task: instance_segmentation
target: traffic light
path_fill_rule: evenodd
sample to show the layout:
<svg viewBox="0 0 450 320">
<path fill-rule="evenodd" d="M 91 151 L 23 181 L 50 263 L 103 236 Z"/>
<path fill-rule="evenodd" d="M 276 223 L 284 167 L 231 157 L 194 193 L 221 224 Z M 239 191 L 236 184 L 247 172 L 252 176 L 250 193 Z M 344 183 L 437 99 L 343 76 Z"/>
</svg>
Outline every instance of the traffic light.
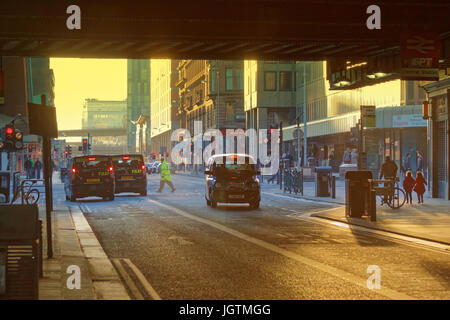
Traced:
<svg viewBox="0 0 450 320">
<path fill-rule="evenodd" d="M 84 154 L 87 154 L 88 152 L 88 139 L 84 138 L 83 140 L 82 138 L 82 150 Z"/>
<path fill-rule="evenodd" d="M 3 141 L 1 145 L 0 146 L 1 149 L 4 149 L 10 151 L 15 151 L 22 150 L 24 145 L 23 144 L 23 135 L 21 131 L 17 129 L 15 129 L 14 125 L 8 124 L 3 128 L 2 133 L 2 137 Z"/>
<path fill-rule="evenodd" d="M 72 147 L 73 146 L 69 145 L 67 147 L 67 157 L 70 158 L 71 158 L 72 154 Z"/>
<path fill-rule="evenodd" d="M 32 153 L 33 149 L 32 145 L 30 143 L 28 146 L 28 153 Z"/>
</svg>

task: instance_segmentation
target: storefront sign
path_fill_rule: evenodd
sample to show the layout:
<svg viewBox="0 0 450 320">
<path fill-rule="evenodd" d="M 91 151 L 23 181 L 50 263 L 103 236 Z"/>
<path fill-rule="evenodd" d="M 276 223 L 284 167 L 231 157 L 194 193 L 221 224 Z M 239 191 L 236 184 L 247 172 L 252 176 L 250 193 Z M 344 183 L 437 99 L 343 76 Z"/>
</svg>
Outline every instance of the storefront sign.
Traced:
<svg viewBox="0 0 450 320">
<path fill-rule="evenodd" d="M 438 36 L 434 34 L 414 34 L 403 37 L 401 43 L 401 55 L 402 63 L 401 80 L 426 80 L 439 81 L 439 72 L 438 63 L 440 47 L 440 40 Z"/>
<path fill-rule="evenodd" d="M 361 113 L 361 118 L 362 126 L 365 127 L 376 127 L 376 107 L 374 106 L 362 106 L 360 107 Z"/>
<path fill-rule="evenodd" d="M 427 121 L 423 119 L 421 114 L 407 114 L 405 115 L 393 115 L 392 126 L 392 127 L 396 128 L 407 127 L 426 127 L 427 125 Z"/>
</svg>

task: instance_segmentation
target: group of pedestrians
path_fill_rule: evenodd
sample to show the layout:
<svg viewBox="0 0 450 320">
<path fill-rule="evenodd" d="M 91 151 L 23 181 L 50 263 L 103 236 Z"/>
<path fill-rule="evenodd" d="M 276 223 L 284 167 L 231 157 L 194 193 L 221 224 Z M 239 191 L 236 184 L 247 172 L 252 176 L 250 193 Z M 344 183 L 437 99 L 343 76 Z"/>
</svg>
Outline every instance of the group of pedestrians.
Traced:
<svg viewBox="0 0 450 320">
<path fill-rule="evenodd" d="M 35 162 L 30 158 L 29 158 L 25 161 L 24 165 L 24 168 L 26 172 L 27 179 L 40 179 L 41 175 L 42 165 L 41 161 L 38 158 Z"/>
<path fill-rule="evenodd" d="M 423 165 L 424 161 L 423 156 L 421 152 L 417 152 L 417 169 L 415 178 L 412 173 L 411 164 L 411 154 L 407 153 L 404 158 L 401 166 L 401 170 L 404 175 L 403 184 L 403 188 L 405 192 L 406 196 L 406 203 L 412 204 L 412 191 L 416 192 L 418 200 L 418 203 L 423 203 L 423 196 L 426 190 L 425 186 L 427 185 L 426 179 L 423 174 Z M 389 156 L 385 156 L 385 161 L 382 166 L 380 174 L 380 179 L 384 178 L 387 179 L 395 179 L 397 176 L 398 167 L 395 162 L 391 160 Z"/>
</svg>

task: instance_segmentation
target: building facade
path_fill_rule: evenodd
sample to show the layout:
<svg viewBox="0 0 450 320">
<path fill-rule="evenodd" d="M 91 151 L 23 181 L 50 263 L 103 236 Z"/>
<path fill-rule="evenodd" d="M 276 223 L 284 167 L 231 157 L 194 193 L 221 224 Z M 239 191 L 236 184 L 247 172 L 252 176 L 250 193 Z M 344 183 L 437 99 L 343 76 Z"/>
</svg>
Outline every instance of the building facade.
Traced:
<svg viewBox="0 0 450 320">
<path fill-rule="evenodd" d="M 150 65 L 150 60 L 144 59 L 129 59 L 127 62 L 127 132 L 127 149 L 129 153 L 138 152 L 143 152 L 136 149 L 136 142 L 137 122 L 140 116 L 146 117 L 150 116 Z M 145 150 L 150 149 L 151 142 L 150 139 L 150 126 L 148 126 L 145 132 L 143 132 L 143 139 L 145 147 Z"/>
<path fill-rule="evenodd" d="M 177 118 L 177 110 L 179 103 L 179 95 L 176 83 L 178 79 L 178 60 L 162 59 L 151 59 L 151 79 L 150 83 L 151 99 L 150 121 L 151 149 L 151 153 L 162 154 L 170 153 L 173 144 L 171 140 L 171 133 L 179 127 L 179 122 Z"/>
<path fill-rule="evenodd" d="M 427 109 L 428 117 L 428 155 L 430 159 L 428 166 L 432 195 L 435 198 L 440 198 L 450 200 L 450 133 L 449 129 L 450 119 L 449 105 L 450 93 L 450 68 L 441 71 L 440 80 L 435 82 L 429 83 L 424 86 L 427 91 L 427 103 L 424 107 Z"/>
<path fill-rule="evenodd" d="M 296 67 L 295 62 L 283 61 L 256 61 L 250 60 L 244 62 L 244 78 L 244 101 L 246 116 L 246 128 L 264 129 L 275 128 L 282 120 L 283 126 L 287 126 L 295 122 L 296 91 L 295 80 Z"/>
<path fill-rule="evenodd" d="M 122 129 L 127 127 L 127 100 L 120 101 L 110 100 L 86 99 L 83 105 L 82 118 L 82 129 Z M 92 152 L 102 152 L 108 154 L 117 152 L 121 153 L 126 152 L 127 142 L 127 136 L 101 136 L 92 138 Z"/>
<path fill-rule="evenodd" d="M 187 129 L 194 135 L 194 121 L 202 121 L 202 131 L 204 132 L 209 129 L 220 129 L 222 134 L 226 135 L 226 129 L 245 129 L 245 116 L 243 102 L 243 61 L 213 60 L 182 60 L 178 66 L 179 74 L 177 85 L 180 91 L 180 105 L 178 109 L 178 113 L 181 127 Z"/>
<path fill-rule="evenodd" d="M 338 166 L 341 162 L 344 152 L 347 148 L 357 149 L 357 145 L 351 142 L 350 128 L 355 127 L 360 117 L 360 105 L 366 105 L 377 106 L 377 126 L 366 131 L 365 138 L 363 146 L 367 146 L 367 167 L 377 173 L 385 156 L 391 156 L 400 167 L 403 156 L 407 153 L 412 154 L 411 163 L 415 169 L 416 151 L 423 151 L 426 147 L 426 122 L 417 120 L 421 115 L 421 105 L 425 95 L 424 90 L 418 86 L 423 84 L 417 81 L 408 81 L 394 80 L 350 90 L 331 90 L 327 79 L 326 62 L 319 61 L 315 62 L 296 62 L 296 114 L 300 119 L 300 129 L 303 134 L 303 120 L 305 115 L 307 122 L 307 153 L 316 165 L 327 164 L 332 153 Z M 298 154 L 296 148 L 300 147 L 303 156 L 303 140 L 298 147 L 296 135 L 297 129 L 296 124 L 284 128 L 284 150 L 294 155 Z"/>
</svg>

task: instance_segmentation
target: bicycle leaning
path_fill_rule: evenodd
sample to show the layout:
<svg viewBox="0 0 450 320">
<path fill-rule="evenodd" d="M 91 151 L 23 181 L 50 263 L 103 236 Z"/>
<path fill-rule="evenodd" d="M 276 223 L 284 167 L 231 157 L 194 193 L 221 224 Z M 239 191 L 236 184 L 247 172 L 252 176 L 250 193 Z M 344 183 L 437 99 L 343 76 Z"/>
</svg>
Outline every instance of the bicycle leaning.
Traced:
<svg viewBox="0 0 450 320">
<path fill-rule="evenodd" d="M 300 193 L 303 195 L 303 173 L 300 171 L 298 171 L 294 168 L 290 169 L 284 169 L 283 175 L 284 177 L 284 186 L 283 190 L 284 192 L 289 191 L 289 194 L 290 193 L 294 192 L 295 194 Z"/>
<path fill-rule="evenodd" d="M 34 179 L 26 179 L 28 180 L 23 180 L 20 185 L 20 189 L 19 190 L 21 194 L 22 202 L 23 203 L 29 204 L 33 204 L 38 203 L 40 196 L 40 191 L 36 188 L 38 188 L 38 182 L 40 182 L 44 180 Z M 14 198 L 16 199 L 19 195 L 17 193 Z"/>
<path fill-rule="evenodd" d="M 396 177 L 395 179 L 378 180 L 374 179 L 372 180 L 373 188 L 376 192 L 376 196 L 378 196 L 381 200 L 381 205 L 387 204 L 390 208 L 394 209 L 398 209 L 402 207 L 406 200 L 405 192 L 399 185 L 400 178 Z M 384 186 L 377 186 L 383 182 Z"/>
</svg>

